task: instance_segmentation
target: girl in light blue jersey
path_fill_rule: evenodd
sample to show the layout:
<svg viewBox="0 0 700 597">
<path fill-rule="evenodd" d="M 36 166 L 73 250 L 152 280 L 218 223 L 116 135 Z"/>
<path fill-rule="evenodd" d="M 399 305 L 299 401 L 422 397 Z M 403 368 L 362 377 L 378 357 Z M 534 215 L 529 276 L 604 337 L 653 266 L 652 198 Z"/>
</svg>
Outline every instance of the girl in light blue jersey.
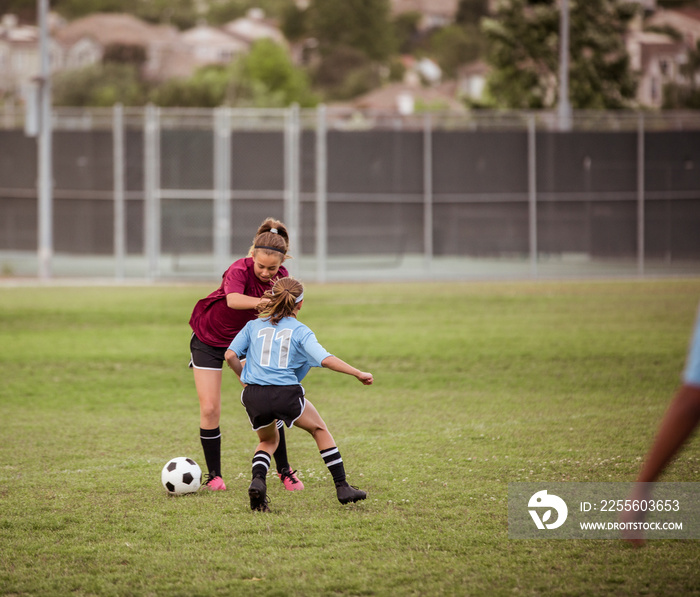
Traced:
<svg viewBox="0 0 700 597">
<path fill-rule="evenodd" d="M 278 280 L 264 296 L 270 300 L 258 319 L 248 322 L 231 343 L 225 355 L 228 365 L 239 377 L 244 385 L 241 400 L 248 414 L 252 427 L 258 433 L 259 441 L 252 463 L 252 480 L 249 490 L 251 510 L 269 511 L 266 494 L 266 476 L 279 439 L 276 423 L 279 419 L 289 427 L 295 425 L 307 431 L 314 437 L 321 455 L 334 480 L 338 499 L 343 504 L 366 499 L 366 493 L 347 484 L 342 458 L 333 438 L 315 407 L 305 398 L 304 389 L 300 383 L 311 367 L 323 367 L 353 376 L 366 386 L 373 383 L 373 374 L 358 370 L 327 351 L 320 345 L 311 329 L 296 319 L 297 315 L 303 304 L 304 294 L 303 284 L 292 278 L 287 277 Z"/>
<path fill-rule="evenodd" d="M 700 308 L 699 306 L 689 347 L 681 385 L 676 392 L 661 422 L 657 435 L 648 452 L 629 497 L 631 503 L 651 500 L 652 485 L 691 436 L 700 423 Z M 642 510 L 625 510 L 620 517 L 622 523 L 638 523 L 644 520 L 646 513 Z M 623 531 L 623 537 L 636 545 L 642 545 L 644 541 L 643 531 Z"/>
</svg>

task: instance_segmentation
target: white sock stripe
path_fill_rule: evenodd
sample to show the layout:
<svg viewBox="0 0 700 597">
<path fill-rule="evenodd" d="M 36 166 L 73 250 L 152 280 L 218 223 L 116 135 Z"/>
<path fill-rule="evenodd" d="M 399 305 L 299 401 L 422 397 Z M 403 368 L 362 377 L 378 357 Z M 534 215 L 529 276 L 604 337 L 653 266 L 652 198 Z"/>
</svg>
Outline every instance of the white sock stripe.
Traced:
<svg viewBox="0 0 700 597">
<path fill-rule="evenodd" d="M 326 451 L 321 452 L 322 457 L 325 458 L 339 452 L 339 450 L 336 446 L 335 448 L 331 448 Z"/>
<path fill-rule="evenodd" d="M 342 458 L 338 458 L 338 459 L 331 462 L 326 462 L 326 466 L 329 467 L 336 464 L 344 462 L 342 460 Z"/>
<path fill-rule="evenodd" d="M 253 458 L 253 463 L 257 463 L 255 462 L 257 461 L 261 463 L 264 463 L 269 467 L 271 460 L 270 456 L 266 454 L 256 454 Z"/>
<path fill-rule="evenodd" d="M 200 438 L 203 439 L 216 439 L 221 438 L 222 434 L 220 433 L 219 435 L 215 436 L 204 436 L 200 435 Z"/>
</svg>

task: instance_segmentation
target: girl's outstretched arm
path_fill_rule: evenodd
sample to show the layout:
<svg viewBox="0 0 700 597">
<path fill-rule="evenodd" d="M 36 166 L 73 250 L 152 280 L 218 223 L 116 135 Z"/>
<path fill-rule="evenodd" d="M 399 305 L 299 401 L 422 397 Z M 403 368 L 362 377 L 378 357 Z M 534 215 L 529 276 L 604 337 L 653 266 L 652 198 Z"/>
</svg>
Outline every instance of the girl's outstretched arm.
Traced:
<svg viewBox="0 0 700 597">
<path fill-rule="evenodd" d="M 322 362 L 322 366 L 337 372 L 344 373 L 355 377 L 365 385 L 371 385 L 373 382 L 373 377 L 371 373 L 358 370 L 335 356 L 328 356 Z"/>
</svg>

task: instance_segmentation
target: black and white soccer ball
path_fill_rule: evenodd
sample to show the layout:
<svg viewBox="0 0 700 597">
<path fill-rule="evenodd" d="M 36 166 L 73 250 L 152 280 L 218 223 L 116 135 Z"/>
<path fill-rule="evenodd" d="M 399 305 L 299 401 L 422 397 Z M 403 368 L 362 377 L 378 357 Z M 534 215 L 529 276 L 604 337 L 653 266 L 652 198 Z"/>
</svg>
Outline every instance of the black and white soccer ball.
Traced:
<svg viewBox="0 0 700 597">
<path fill-rule="evenodd" d="M 172 495 L 181 495 L 195 492 L 200 488 L 202 480 L 202 471 L 198 464 L 192 459 L 185 457 L 176 457 L 167 462 L 163 468 L 161 476 L 162 483 L 167 492 Z"/>
</svg>

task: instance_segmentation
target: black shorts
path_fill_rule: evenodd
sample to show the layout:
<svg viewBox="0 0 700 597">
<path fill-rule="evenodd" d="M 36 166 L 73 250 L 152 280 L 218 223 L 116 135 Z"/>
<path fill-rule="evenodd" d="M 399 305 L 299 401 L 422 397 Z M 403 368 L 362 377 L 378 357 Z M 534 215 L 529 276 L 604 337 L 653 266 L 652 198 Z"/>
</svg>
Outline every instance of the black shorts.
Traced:
<svg viewBox="0 0 700 597">
<path fill-rule="evenodd" d="M 302 386 L 298 384 L 287 386 L 272 386 L 250 385 L 246 386 L 241 395 L 241 401 L 247 412 L 253 430 L 257 430 L 268 426 L 273 423 L 276 419 L 282 421 L 289 427 L 302 415 L 305 407 L 305 394 Z"/>
<path fill-rule="evenodd" d="M 214 347 L 204 343 L 193 333 L 190 342 L 190 350 L 191 356 L 189 366 L 190 368 L 219 370 L 223 369 L 224 356 L 227 349 L 226 347 Z"/>
</svg>

